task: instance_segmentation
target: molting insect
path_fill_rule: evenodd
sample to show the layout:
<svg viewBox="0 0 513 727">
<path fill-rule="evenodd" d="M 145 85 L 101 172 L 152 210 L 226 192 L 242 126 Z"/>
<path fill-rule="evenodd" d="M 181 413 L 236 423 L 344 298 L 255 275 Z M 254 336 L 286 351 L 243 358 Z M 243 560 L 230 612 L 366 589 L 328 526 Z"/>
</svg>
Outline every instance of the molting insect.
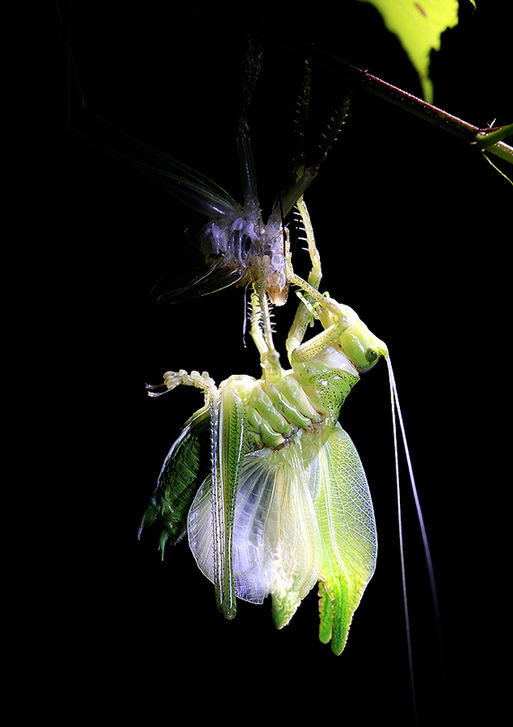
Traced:
<svg viewBox="0 0 513 727">
<path fill-rule="evenodd" d="M 188 206 L 207 218 L 198 237 L 206 265 L 184 289 L 158 292 L 160 302 L 172 302 L 211 293 L 232 284 L 251 289 L 250 333 L 261 359 L 261 379 L 235 374 L 217 385 L 206 372 L 168 371 L 162 384 L 148 387 L 149 396 L 159 396 L 183 384 L 202 390 L 205 404 L 189 418 L 166 458 L 140 528 L 158 528 L 162 556 L 167 543 L 176 543 L 186 534 L 198 567 L 214 584 L 218 608 L 228 618 L 235 617 L 237 598 L 260 604 L 270 595 L 274 622 L 279 629 L 287 624 L 308 592 L 318 583 L 320 603 L 320 638 L 338 654 L 343 650 L 352 618 L 375 568 L 377 536 L 371 499 L 365 473 L 354 444 L 338 422 L 341 406 L 361 375 L 383 357 L 388 364 L 394 427 L 398 413 L 412 484 L 416 496 L 394 378 L 386 345 L 372 334 L 351 308 L 320 292 L 321 263 L 304 197 L 349 110 L 346 98 L 329 122 L 327 133 L 313 160 L 306 165 L 300 130 L 290 175 L 265 220 L 259 202 L 246 113 L 259 70 L 260 56 L 253 47 L 246 62 L 246 81 L 237 135 L 243 197 L 242 205 L 207 177 L 131 136 L 87 107 L 77 81 L 81 105 L 98 126 L 113 133 L 123 145 L 137 152 L 137 159 L 115 148 L 108 152 L 157 181 Z M 295 287 L 300 302 L 286 341 L 289 368 L 282 368 L 273 340 L 270 311 L 272 305 L 286 305 L 290 285 Z M 289 233 L 283 221 L 294 208 L 301 219 L 312 267 L 306 280 L 293 270 Z M 306 63 L 302 91 L 297 104 L 298 118 L 307 115 L 310 73 Z M 309 325 L 320 324 L 322 330 L 310 339 L 305 336 Z"/>
<path fill-rule="evenodd" d="M 289 622 L 304 596 L 318 583 L 320 602 L 320 637 L 337 655 L 343 650 L 352 616 L 374 571 L 376 555 L 376 531 L 369 487 L 355 446 L 338 422 L 341 406 L 362 372 L 371 369 L 382 356 L 389 362 L 387 346 L 373 335 L 353 310 L 318 291 L 321 275 L 320 261 L 306 206 L 302 198 L 297 205 L 304 223 L 312 267 L 307 282 L 294 273 L 287 238 L 285 244 L 287 281 L 298 289 L 300 300 L 286 343 L 290 369 L 282 368 L 269 330 L 264 327 L 259 295 L 252 291 L 251 335 L 260 355 L 262 376 L 259 380 L 243 375 L 232 376 L 217 386 L 206 372 L 167 371 L 162 385 L 148 386 L 150 396 L 158 396 L 182 384 L 203 390 L 205 403 L 187 422 L 164 462 L 156 490 L 142 521 L 141 530 L 151 525 L 159 528 L 162 555 L 167 542 L 175 543 L 187 531 L 190 548 L 201 571 L 214 583 L 218 608 L 228 619 L 235 616 L 237 598 L 260 604 L 270 594 L 274 624 L 280 629 Z M 315 318 L 324 329 L 310 340 L 304 340 L 307 327 Z M 203 480 L 198 475 L 202 459 L 211 458 L 211 471 Z M 392 369 L 388 363 L 393 401 L 397 399 Z M 211 445 L 201 445 L 201 438 L 208 431 Z"/>
</svg>

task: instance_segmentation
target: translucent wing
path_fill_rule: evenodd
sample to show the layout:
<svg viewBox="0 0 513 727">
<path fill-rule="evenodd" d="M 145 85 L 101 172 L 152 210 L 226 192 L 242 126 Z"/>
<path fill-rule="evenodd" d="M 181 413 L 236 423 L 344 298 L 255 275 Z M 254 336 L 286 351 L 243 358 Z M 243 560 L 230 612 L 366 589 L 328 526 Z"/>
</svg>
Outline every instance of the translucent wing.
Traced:
<svg viewBox="0 0 513 727">
<path fill-rule="evenodd" d="M 241 208 L 228 192 L 203 174 L 143 141 L 88 107 L 84 107 L 87 119 L 92 128 L 86 132 L 75 130 L 75 135 L 87 145 L 120 162 L 158 185 L 203 218 L 211 220 L 234 219 L 241 213 Z M 187 300 L 221 290 L 239 281 L 243 271 L 235 264 L 223 264 L 223 259 L 210 258 L 196 240 L 198 248 L 196 255 L 199 259 L 195 265 L 201 272 L 183 284 L 163 279 L 157 283 L 152 295 L 160 303 L 173 303 Z"/>
<path fill-rule="evenodd" d="M 274 622 L 279 629 L 287 624 L 302 600 L 317 581 L 320 571 L 322 547 L 310 485 L 309 467 L 304 464 L 300 442 L 295 440 L 281 450 L 264 449 L 244 456 L 235 505 L 232 550 L 233 575 L 236 597 L 260 604 L 268 594 L 272 596 Z M 200 570 L 214 582 L 214 560 L 212 552 L 212 536 L 211 479 L 207 478 L 200 488 L 189 513 L 188 524 L 189 543 Z"/>
<path fill-rule="evenodd" d="M 90 108 L 85 106 L 87 117 L 93 128 L 90 135 L 81 131 L 74 132 L 88 144 L 97 148 L 163 186 L 169 192 L 192 209 L 209 217 L 216 217 L 235 213 L 240 208 L 227 191 L 203 174 L 150 145 Z"/>
<path fill-rule="evenodd" d="M 156 302 L 165 304 L 181 302 L 218 292 L 240 281 L 244 271 L 240 266 L 229 270 L 222 259 L 210 265 L 202 267 L 201 272 L 194 276 L 186 285 L 180 286 L 164 277 L 157 282 L 151 293 Z"/>
<path fill-rule="evenodd" d="M 359 456 L 348 434 L 337 423 L 312 466 L 315 470 L 312 474 L 317 490 L 315 509 L 323 544 L 323 554 L 319 584 L 320 602 L 320 638 L 325 644 L 331 639 L 332 650 L 339 655 L 344 647 L 353 614 L 374 571 L 377 547 L 375 520 L 367 480 Z"/>
<path fill-rule="evenodd" d="M 320 638 L 325 644 L 331 640 L 332 650 L 338 654 L 344 647 L 352 616 L 374 571 L 376 555 L 376 532 L 372 504 L 365 474 L 355 447 L 346 432 L 337 423 L 323 445 L 319 445 L 318 434 L 305 432 L 280 450 L 264 449 L 245 455 L 242 463 L 235 504 L 231 555 L 235 593 L 238 598 L 260 604 L 268 594 L 272 596 L 274 622 L 279 629 L 288 623 L 302 600 L 319 580 L 321 622 Z M 190 546 L 199 568 L 214 583 L 217 558 L 213 552 L 213 489 L 209 476 L 199 489 L 190 510 L 187 525 Z"/>
</svg>

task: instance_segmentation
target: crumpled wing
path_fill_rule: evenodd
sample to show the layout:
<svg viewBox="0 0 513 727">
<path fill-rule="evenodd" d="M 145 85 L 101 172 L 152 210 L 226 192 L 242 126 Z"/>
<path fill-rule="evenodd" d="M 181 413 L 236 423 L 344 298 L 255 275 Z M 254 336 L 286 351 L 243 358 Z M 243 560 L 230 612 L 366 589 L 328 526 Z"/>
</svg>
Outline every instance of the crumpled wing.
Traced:
<svg viewBox="0 0 513 727">
<path fill-rule="evenodd" d="M 285 626 L 290 620 L 302 600 L 317 582 L 321 563 L 322 547 L 310 486 L 309 467 L 304 465 L 299 442 L 294 441 L 281 450 L 264 449 L 245 455 L 240 475 L 234 514 L 232 551 L 233 576 L 236 596 L 249 602 L 260 603 L 270 594 L 273 602 L 273 620 L 278 628 Z M 209 476 L 200 487 L 189 513 L 188 524 L 189 543 L 200 570 L 214 582 L 214 560 L 212 552 L 212 535 L 211 480 Z"/>
<path fill-rule="evenodd" d="M 376 528 L 371 498 L 365 474 L 358 453 L 348 434 L 337 423 L 312 466 L 316 470 L 311 473 L 316 481 L 317 493 L 315 504 L 316 515 L 323 543 L 323 555 L 319 585 L 320 605 L 320 625 L 319 638 L 324 643 L 331 641 L 331 648 L 337 655 L 343 650 L 353 614 L 375 569 L 377 546 Z"/>
<path fill-rule="evenodd" d="M 170 448 L 160 472 L 157 485 L 142 519 L 139 531 L 139 538 L 143 529 L 153 525 L 160 529 L 159 548 L 163 558 L 166 543 L 175 544 L 185 534 L 187 514 L 197 490 L 205 474 L 202 470 L 202 448 L 208 444 L 205 437 L 209 430 L 209 411 L 203 408 L 194 414 L 185 425 L 180 435 Z"/>
<path fill-rule="evenodd" d="M 336 655 L 343 650 L 353 614 L 374 571 L 377 547 L 375 522 L 367 481 L 358 453 L 346 432 L 337 423 L 321 446 L 318 433 L 303 432 L 278 451 L 267 448 L 244 455 L 236 493 L 231 550 L 233 582 L 236 597 L 255 603 L 262 603 L 267 595 L 272 595 L 274 623 L 279 629 L 289 622 L 301 602 L 318 580 L 320 597 L 320 641 L 330 644 Z M 216 556 L 213 551 L 215 524 L 213 514 L 217 516 L 216 495 L 208 476 L 199 489 L 190 510 L 187 525 L 190 546 L 199 568 L 212 582 L 216 582 Z M 230 559 L 230 553 L 226 549 L 222 557 Z"/>
<path fill-rule="evenodd" d="M 156 148 L 122 128 L 88 106 L 82 106 L 92 127 L 87 134 L 81 131 L 74 132 L 88 144 L 97 148 L 160 185 L 191 209 L 210 218 L 233 214 L 240 210 L 239 206 L 229 193 L 216 183 L 198 171 Z"/>
<path fill-rule="evenodd" d="M 229 269 L 222 258 L 208 266 L 203 264 L 200 272 L 184 285 L 176 286 L 162 278 L 153 288 L 151 294 L 158 304 L 170 304 L 183 302 L 218 292 L 239 282 L 243 274 L 242 266 Z"/>
</svg>

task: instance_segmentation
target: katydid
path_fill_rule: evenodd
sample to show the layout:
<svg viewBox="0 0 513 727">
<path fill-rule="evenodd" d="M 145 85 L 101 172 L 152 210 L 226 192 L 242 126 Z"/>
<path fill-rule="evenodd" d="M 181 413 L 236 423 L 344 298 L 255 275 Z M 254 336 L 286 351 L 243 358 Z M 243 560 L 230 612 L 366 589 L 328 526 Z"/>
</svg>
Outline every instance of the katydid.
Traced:
<svg viewBox="0 0 513 727">
<path fill-rule="evenodd" d="M 154 496 L 144 516 L 141 529 L 155 523 L 161 530 L 160 546 L 163 554 L 166 542 L 176 542 L 186 531 L 193 555 L 201 571 L 214 583 L 218 608 L 228 619 L 235 616 L 237 598 L 260 604 L 270 594 L 274 623 L 279 629 L 287 624 L 308 592 L 318 583 L 320 602 L 320 637 L 337 655 L 343 650 L 352 616 L 373 573 L 376 559 L 376 531 L 372 504 L 365 473 L 354 444 L 338 422 L 341 406 L 362 372 L 371 369 L 382 356 L 389 362 L 387 346 L 371 332 L 352 309 L 319 292 L 321 265 L 305 203 L 301 198 L 297 205 L 304 223 L 312 267 L 307 281 L 297 276 L 293 269 L 287 236 L 285 241 L 287 282 L 297 287 L 300 300 L 286 343 L 290 369 L 282 368 L 268 325 L 268 296 L 254 284 L 251 299 L 251 334 L 260 355 L 262 378 L 234 375 L 217 386 L 207 373 L 166 372 L 163 385 L 149 387 L 149 395 L 157 396 L 181 384 L 199 388 L 204 391 L 205 405 L 189 419 L 165 461 Z M 202 457 L 211 457 L 211 473 L 201 481 L 196 477 Z M 305 341 L 306 329 L 315 317 L 324 330 Z M 210 450 L 200 452 L 200 435 L 210 428 Z M 393 373 L 389 363 L 392 397 L 397 402 Z"/>
</svg>

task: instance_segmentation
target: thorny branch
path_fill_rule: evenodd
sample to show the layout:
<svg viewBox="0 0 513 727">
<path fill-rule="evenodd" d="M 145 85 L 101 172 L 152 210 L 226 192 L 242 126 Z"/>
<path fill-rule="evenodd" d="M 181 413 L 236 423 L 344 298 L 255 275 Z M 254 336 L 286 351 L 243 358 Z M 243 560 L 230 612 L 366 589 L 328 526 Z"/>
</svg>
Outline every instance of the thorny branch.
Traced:
<svg viewBox="0 0 513 727">
<path fill-rule="evenodd" d="M 513 135 L 513 125 L 483 129 L 467 122 L 385 81 L 374 75 L 314 46 L 303 47 L 278 40 L 279 44 L 284 43 L 290 51 L 306 55 L 316 64 L 356 85 L 365 91 L 393 104 L 450 133 L 481 150 L 495 155 L 513 165 L 513 147 L 503 142 L 503 138 Z"/>
</svg>

